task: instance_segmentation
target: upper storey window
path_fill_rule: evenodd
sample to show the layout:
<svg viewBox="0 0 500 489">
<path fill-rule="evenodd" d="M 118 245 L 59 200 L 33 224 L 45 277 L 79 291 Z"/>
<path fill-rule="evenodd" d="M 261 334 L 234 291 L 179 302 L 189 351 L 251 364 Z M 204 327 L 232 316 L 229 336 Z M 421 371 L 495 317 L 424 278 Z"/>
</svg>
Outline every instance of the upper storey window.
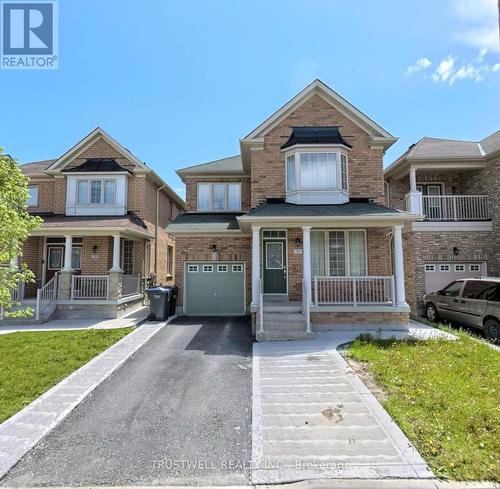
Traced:
<svg viewBox="0 0 500 489">
<path fill-rule="evenodd" d="M 38 186 L 28 186 L 28 190 L 29 198 L 28 196 L 27 206 L 30 207 L 34 207 L 38 206 Z"/>
<path fill-rule="evenodd" d="M 241 187 L 240 183 L 199 183 L 197 189 L 197 210 L 206 212 L 213 211 L 219 212 L 230 211 L 237 211 L 241 210 Z"/>
<path fill-rule="evenodd" d="M 288 141 L 282 147 L 285 156 L 286 166 L 286 179 L 287 201 L 298 204 L 327 203 L 343 203 L 349 201 L 348 190 L 348 153 L 350 146 L 344 141 L 337 128 L 327 127 L 294 128 Z"/>
<path fill-rule="evenodd" d="M 116 181 L 111 179 L 101 180 L 85 180 L 79 179 L 77 182 L 77 196 L 76 203 L 80 205 L 88 205 L 115 204 L 116 198 Z"/>
</svg>

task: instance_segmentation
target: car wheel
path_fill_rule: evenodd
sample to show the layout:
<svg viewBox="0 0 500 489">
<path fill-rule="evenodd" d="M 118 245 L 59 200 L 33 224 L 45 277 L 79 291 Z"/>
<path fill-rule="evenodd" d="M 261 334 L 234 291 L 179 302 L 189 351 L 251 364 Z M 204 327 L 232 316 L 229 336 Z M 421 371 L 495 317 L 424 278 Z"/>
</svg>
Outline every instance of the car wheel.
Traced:
<svg viewBox="0 0 500 489">
<path fill-rule="evenodd" d="M 496 343 L 500 343 L 500 323 L 497 319 L 490 318 L 485 321 L 484 325 L 484 329 L 485 337 L 490 341 Z"/>
<path fill-rule="evenodd" d="M 428 303 L 426 307 L 426 318 L 432 322 L 434 322 L 438 320 L 438 313 L 436 308 L 432 303 Z"/>
</svg>

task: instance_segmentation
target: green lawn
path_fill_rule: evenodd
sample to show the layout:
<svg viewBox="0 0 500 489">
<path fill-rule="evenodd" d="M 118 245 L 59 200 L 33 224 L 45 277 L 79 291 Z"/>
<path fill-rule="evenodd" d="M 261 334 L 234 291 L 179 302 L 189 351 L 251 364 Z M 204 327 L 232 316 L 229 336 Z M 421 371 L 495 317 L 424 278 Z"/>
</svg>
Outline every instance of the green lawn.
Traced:
<svg viewBox="0 0 500 489">
<path fill-rule="evenodd" d="M 25 332 L 0 335 L 0 422 L 4 421 L 85 363 L 129 333 L 133 328 L 107 330 L 58 331 L 44 332 Z"/>
<path fill-rule="evenodd" d="M 387 395 L 384 406 L 429 464 L 437 477 L 461 480 L 487 480 L 500 481 L 500 434 L 497 430 L 500 426 L 500 353 L 482 343 L 475 341 L 466 333 L 453 331 L 460 339 L 456 341 L 430 340 L 422 341 L 375 340 L 368 337 L 358 338 L 347 352 L 354 360 L 367 362 L 376 382 L 384 389 Z"/>
</svg>

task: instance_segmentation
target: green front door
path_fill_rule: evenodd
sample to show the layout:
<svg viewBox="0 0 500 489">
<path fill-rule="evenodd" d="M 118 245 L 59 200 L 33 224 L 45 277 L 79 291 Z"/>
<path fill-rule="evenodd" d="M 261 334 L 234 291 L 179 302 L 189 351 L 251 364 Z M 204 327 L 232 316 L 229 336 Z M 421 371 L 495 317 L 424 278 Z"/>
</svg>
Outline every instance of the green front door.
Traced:
<svg viewBox="0 0 500 489">
<path fill-rule="evenodd" d="M 287 294 L 287 278 L 286 255 L 286 240 L 271 239 L 269 240 L 263 240 L 263 267 L 264 293 L 271 294 Z"/>
</svg>

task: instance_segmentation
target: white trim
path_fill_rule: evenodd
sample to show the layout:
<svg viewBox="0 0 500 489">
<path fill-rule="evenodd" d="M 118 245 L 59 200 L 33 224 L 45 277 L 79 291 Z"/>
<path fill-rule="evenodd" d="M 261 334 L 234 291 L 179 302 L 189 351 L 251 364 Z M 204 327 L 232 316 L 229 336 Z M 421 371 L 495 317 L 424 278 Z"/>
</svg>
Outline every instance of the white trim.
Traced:
<svg viewBox="0 0 500 489">
<path fill-rule="evenodd" d="M 285 237 L 277 238 L 264 238 L 263 233 L 264 229 L 262 229 L 262 233 L 260 233 L 259 249 L 259 253 L 261 253 L 261 260 L 259 272 L 259 280 L 262 275 L 262 289 L 261 293 L 267 295 L 288 295 L 289 289 L 289 284 L 288 282 L 289 278 L 288 267 L 289 263 L 288 248 L 288 230 L 280 228 L 267 228 L 264 230 L 286 231 Z M 285 270 L 286 276 L 286 287 L 285 292 L 281 293 L 264 293 L 265 288 L 264 267 L 265 267 L 264 258 L 267 258 L 267 249 L 266 252 L 266 257 L 264 257 L 264 241 L 272 240 L 280 240 L 285 241 L 284 253 L 284 257 L 286 260 Z"/>
<path fill-rule="evenodd" d="M 434 264 L 425 264 L 424 266 L 424 270 L 427 274 L 428 273 L 436 272 L 436 265 Z"/>
<path fill-rule="evenodd" d="M 439 272 L 451 272 L 451 265 L 449 264 L 440 264 L 439 267 Z"/>
<path fill-rule="evenodd" d="M 206 182 L 202 181 L 197 183 L 196 190 L 196 204 L 197 212 L 204 213 L 216 213 L 241 212 L 242 202 L 242 189 L 241 182 L 218 182 L 220 181 Z M 209 193 L 210 209 L 199 210 L 199 189 L 201 185 L 209 186 Z M 214 193 L 213 189 L 214 185 L 224 185 L 224 209 L 214 209 Z M 231 185 L 237 185 L 239 188 L 239 205 L 238 209 L 229 209 L 229 196 L 228 187 Z"/>
<path fill-rule="evenodd" d="M 350 305 L 311 305 L 311 312 L 350 312 L 354 313 L 377 312 L 391 313 L 410 312 L 410 308 L 409 305 L 379 305 L 375 304 L 371 305 Z"/>
<path fill-rule="evenodd" d="M 213 265 L 209 264 L 211 265 L 206 264 L 202 264 L 202 273 L 212 273 L 214 271 L 213 266 Z"/>
<path fill-rule="evenodd" d="M 187 272 L 190 273 L 198 273 L 199 271 L 199 266 L 197 265 L 192 264 L 187 266 Z"/>
<path fill-rule="evenodd" d="M 233 264 L 232 267 L 232 272 L 236 273 L 240 273 L 244 272 L 244 264 L 242 263 L 240 264 Z"/>
<path fill-rule="evenodd" d="M 228 273 L 229 271 L 229 265 L 225 264 L 218 264 L 217 267 L 217 273 Z"/>
<path fill-rule="evenodd" d="M 132 162 L 142 169 L 145 170 L 149 170 L 147 166 L 102 129 L 97 127 L 53 163 L 46 169 L 46 173 L 60 172 L 71 160 L 79 156 L 89 146 L 94 143 L 100 138 L 104 139 L 108 143 L 128 160 Z"/>
<path fill-rule="evenodd" d="M 27 207 L 29 208 L 38 207 L 39 205 L 39 185 L 37 184 L 31 184 L 27 186 L 28 190 L 28 194 L 31 188 L 32 189 L 36 189 L 36 201 L 34 204 L 30 204 L 29 201 L 31 197 L 31 195 L 30 193 L 28 199 L 27 203 Z"/>
<path fill-rule="evenodd" d="M 411 223 L 411 231 L 462 231 L 464 232 L 469 231 L 493 231 L 493 226 L 491 221 L 423 221 L 421 222 L 415 222 Z"/>
<path fill-rule="evenodd" d="M 469 271 L 472 272 L 480 272 L 481 270 L 481 264 L 477 263 L 475 264 L 469 264 Z M 473 269 L 473 267 L 477 267 L 477 269 Z"/>
<path fill-rule="evenodd" d="M 365 130 L 369 135 L 373 136 L 378 140 L 382 138 L 381 143 L 388 147 L 396 141 L 396 138 L 376 123 L 321 81 L 316 79 L 269 117 L 242 140 L 244 142 L 263 137 L 291 113 L 296 107 L 305 103 L 308 99 L 317 94 L 355 124 Z"/>
<path fill-rule="evenodd" d="M 457 272 L 465 272 L 466 270 L 466 265 L 464 264 L 454 264 L 454 271 Z M 458 267 L 462 267 L 464 269 L 460 270 L 458 269 Z"/>
</svg>

